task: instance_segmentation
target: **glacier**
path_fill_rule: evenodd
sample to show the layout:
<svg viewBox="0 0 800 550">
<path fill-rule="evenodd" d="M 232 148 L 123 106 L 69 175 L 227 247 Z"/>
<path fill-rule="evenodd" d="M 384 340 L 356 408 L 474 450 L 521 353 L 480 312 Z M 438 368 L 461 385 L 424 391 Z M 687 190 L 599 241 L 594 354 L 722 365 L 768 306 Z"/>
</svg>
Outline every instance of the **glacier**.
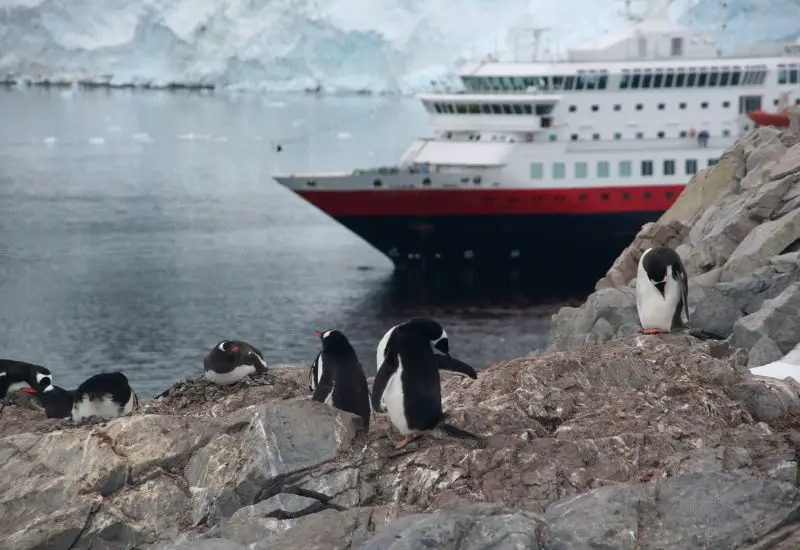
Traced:
<svg viewBox="0 0 800 550">
<path fill-rule="evenodd" d="M 543 58 L 557 59 L 565 55 L 567 47 L 630 23 L 621 14 L 622 3 L 611 0 L 361 0 L 0 0 L 0 82 L 94 83 L 115 86 L 203 86 L 229 90 L 294 91 L 320 89 L 325 92 L 411 93 L 428 88 L 432 80 L 458 85 L 454 72 L 463 62 L 500 51 L 501 57 L 530 54 L 531 41 L 523 30 L 534 26 L 551 28 L 540 49 Z M 728 0 L 725 14 L 728 30 L 725 47 L 735 44 L 731 36 L 752 42 L 793 41 L 800 35 L 800 0 Z M 692 28 L 714 32 L 720 21 L 720 0 L 677 0 L 670 6 L 670 17 Z"/>
</svg>

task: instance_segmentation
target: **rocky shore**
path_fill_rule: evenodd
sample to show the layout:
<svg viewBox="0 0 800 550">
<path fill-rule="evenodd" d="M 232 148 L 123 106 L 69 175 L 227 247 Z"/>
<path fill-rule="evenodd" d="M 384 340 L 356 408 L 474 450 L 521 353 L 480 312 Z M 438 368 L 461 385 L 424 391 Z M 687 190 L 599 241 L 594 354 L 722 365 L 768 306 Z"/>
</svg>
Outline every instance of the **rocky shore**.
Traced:
<svg viewBox="0 0 800 550">
<path fill-rule="evenodd" d="M 131 416 L 96 425 L 74 427 L 44 417 L 21 394 L 0 413 L 0 548 L 9 550 L 48 549 L 269 550 L 512 549 L 792 549 L 800 547 L 800 491 L 798 481 L 800 399 L 793 382 L 755 376 L 747 368 L 780 358 L 800 342 L 800 138 L 792 132 L 760 127 L 731 148 L 715 167 L 701 172 L 661 220 L 644 228 L 581 308 L 563 308 L 552 320 L 549 349 L 540 355 L 489 365 L 472 384 L 443 375 L 443 401 L 455 424 L 488 437 L 486 448 L 474 448 L 463 442 L 426 437 L 397 452 L 392 445 L 392 429 L 384 415 L 377 415 L 366 437 L 358 434 L 359 418 L 310 400 L 307 366 L 273 365 L 268 373 L 222 389 L 199 379 L 179 382 Z M 677 247 L 690 273 L 690 312 L 693 326 L 719 335 L 721 339 L 701 341 L 687 334 L 639 335 L 632 281 L 640 253 L 654 243 Z"/>
</svg>

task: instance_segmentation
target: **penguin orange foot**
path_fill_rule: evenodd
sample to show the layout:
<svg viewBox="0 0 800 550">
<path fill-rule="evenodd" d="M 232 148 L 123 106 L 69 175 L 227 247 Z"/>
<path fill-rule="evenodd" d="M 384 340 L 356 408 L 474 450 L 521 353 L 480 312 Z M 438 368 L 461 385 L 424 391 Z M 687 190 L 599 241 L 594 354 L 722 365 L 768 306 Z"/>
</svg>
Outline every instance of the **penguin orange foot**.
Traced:
<svg viewBox="0 0 800 550">
<path fill-rule="evenodd" d="M 669 333 L 665 330 L 658 328 L 649 328 L 647 329 L 643 329 L 641 332 L 644 334 L 665 334 Z"/>
<path fill-rule="evenodd" d="M 395 450 L 403 449 L 407 445 L 415 440 L 420 439 L 420 435 L 410 435 L 396 442 L 395 443 Z"/>
</svg>

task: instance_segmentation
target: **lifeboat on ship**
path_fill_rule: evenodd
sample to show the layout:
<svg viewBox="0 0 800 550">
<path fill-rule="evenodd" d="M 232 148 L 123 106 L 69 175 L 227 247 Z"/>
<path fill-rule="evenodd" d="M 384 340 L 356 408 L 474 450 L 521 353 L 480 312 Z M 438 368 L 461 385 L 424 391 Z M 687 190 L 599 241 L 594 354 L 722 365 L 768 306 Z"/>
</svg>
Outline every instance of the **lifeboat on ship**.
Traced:
<svg viewBox="0 0 800 550">
<path fill-rule="evenodd" d="M 788 109 L 785 108 L 777 112 L 771 112 L 763 110 L 756 110 L 747 113 L 747 116 L 755 123 L 760 126 L 767 126 L 788 127 L 790 122 L 789 119 Z"/>
</svg>

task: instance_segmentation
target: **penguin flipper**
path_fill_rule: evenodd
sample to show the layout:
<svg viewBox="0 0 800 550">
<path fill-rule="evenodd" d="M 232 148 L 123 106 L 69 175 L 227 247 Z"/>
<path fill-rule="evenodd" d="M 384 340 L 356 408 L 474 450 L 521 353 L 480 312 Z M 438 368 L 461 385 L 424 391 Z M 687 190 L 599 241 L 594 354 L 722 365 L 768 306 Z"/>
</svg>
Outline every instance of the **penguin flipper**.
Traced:
<svg viewBox="0 0 800 550">
<path fill-rule="evenodd" d="M 480 448 L 485 448 L 487 443 L 486 438 L 472 433 L 468 431 L 455 426 L 446 422 L 442 421 L 431 432 L 436 436 L 444 436 L 458 439 L 475 441 Z"/>
<path fill-rule="evenodd" d="M 383 412 L 381 409 L 381 399 L 391 376 L 397 371 L 397 363 L 388 357 L 386 357 L 380 366 L 374 379 L 371 397 L 371 406 L 375 412 Z"/>
<path fill-rule="evenodd" d="M 332 391 L 333 389 L 332 385 L 326 383 L 320 382 L 315 388 L 312 396 L 312 400 L 321 402 L 325 401 Z"/>
<path fill-rule="evenodd" d="M 438 354 L 434 354 L 436 361 L 437 367 L 439 370 L 443 370 L 473 379 L 477 379 L 477 373 L 474 368 L 464 362 L 450 356 L 446 356 Z"/>
</svg>

